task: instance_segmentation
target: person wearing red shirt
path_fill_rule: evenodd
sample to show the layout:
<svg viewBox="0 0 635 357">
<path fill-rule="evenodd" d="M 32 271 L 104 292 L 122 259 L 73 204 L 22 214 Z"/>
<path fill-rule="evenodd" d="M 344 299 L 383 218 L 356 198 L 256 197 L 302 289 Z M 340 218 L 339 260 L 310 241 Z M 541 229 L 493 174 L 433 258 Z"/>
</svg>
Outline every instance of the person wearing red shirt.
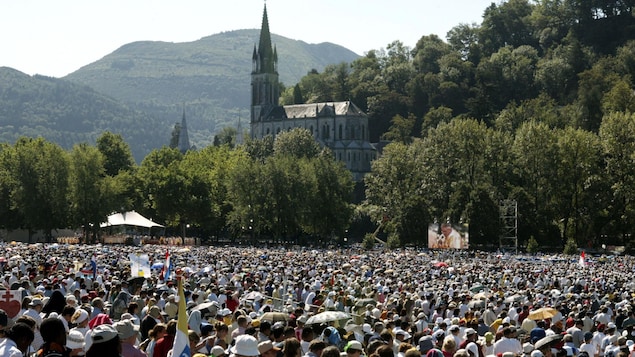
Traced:
<svg viewBox="0 0 635 357">
<path fill-rule="evenodd" d="M 168 352 L 172 349 L 176 333 L 177 325 L 177 320 L 172 320 L 168 322 L 166 329 L 166 335 L 158 340 L 154 348 L 153 357 L 167 357 Z"/>
</svg>

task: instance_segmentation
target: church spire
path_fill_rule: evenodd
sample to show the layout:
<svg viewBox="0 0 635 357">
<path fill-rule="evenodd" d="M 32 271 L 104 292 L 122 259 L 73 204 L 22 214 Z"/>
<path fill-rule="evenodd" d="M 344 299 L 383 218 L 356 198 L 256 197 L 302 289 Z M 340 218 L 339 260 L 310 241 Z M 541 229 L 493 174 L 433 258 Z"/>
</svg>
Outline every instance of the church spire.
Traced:
<svg viewBox="0 0 635 357">
<path fill-rule="evenodd" d="M 181 153 L 185 154 L 191 148 L 189 138 L 186 121 L 185 108 L 185 104 L 183 104 L 183 111 L 178 142 L 178 148 Z"/>
<path fill-rule="evenodd" d="M 274 57 L 268 20 L 267 9 L 265 4 L 263 13 L 258 50 L 258 55 L 260 63 L 259 69 L 260 73 L 274 73 L 275 69 L 274 63 L 277 60 Z"/>
</svg>

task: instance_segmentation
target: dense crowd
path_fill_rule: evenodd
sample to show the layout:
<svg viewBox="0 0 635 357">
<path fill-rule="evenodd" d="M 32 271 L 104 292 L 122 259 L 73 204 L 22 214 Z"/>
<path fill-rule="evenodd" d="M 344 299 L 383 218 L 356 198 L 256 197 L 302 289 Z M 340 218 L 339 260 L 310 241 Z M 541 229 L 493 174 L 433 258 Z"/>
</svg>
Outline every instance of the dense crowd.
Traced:
<svg viewBox="0 0 635 357">
<path fill-rule="evenodd" d="M 356 249 L 322 250 L 274 247 L 194 247 L 98 245 L 1 244 L 0 265 L 3 273 L 0 312 L 0 356 L 171 356 L 179 314 L 186 313 L 191 356 L 334 357 L 338 356 L 407 357 L 487 357 L 623 357 L 634 356 L 635 257 L 627 256 L 571 257 L 555 255 L 533 256 L 466 251 L 366 250 Z M 148 254 L 151 276 L 131 276 L 130 254 Z M 186 311 L 179 311 L 176 277 L 183 280 Z"/>
</svg>

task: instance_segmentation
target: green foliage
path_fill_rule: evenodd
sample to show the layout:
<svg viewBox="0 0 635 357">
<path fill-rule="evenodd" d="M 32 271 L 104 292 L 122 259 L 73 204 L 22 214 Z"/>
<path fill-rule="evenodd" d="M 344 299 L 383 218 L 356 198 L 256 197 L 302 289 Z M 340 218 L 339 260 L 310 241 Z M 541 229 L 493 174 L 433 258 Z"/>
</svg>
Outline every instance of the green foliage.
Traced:
<svg viewBox="0 0 635 357">
<path fill-rule="evenodd" d="M 375 235 L 371 233 L 367 233 L 364 237 L 363 241 L 362 242 L 362 248 L 365 250 L 370 250 L 374 249 L 374 248 L 376 241 Z"/>
<path fill-rule="evenodd" d="M 302 128 L 294 128 L 290 130 L 282 132 L 276 136 L 273 146 L 273 151 L 275 155 L 282 156 L 291 156 L 297 158 L 315 158 L 320 151 L 320 147 L 309 130 Z"/>
<path fill-rule="evenodd" d="M 104 161 L 103 165 L 105 170 L 105 174 L 111 176 L 115 176 L 122 171 L 131 171 L 135 164 L 130 147 L 124 140 L 120 134 L 116 134 L 106 131 L 99 136 L 96 141 L 97 148 L 103 156 Z"/>
<path fill-rule="evenodd" d="M 531 254 L 536 254 L 539 250 L 539 245 L 534 236 L 530 236 L 529 240 L 527 244 L 526 251 Z"/>
<path fill-rule="evenodd" d="M 400 142 L 406 144 L 412 143 L 412 136 L 415 123 L 416 119 L 412 113 L 406 118 L 402 117 L 401 115 L 397 115 L 391 119 L 391 126 L 389 130 L 383 135 L 383 138 L 390 141 Z"/>
<path fill-rule="evenodd" d="M 394 233 L 392 233 L 388 236 L 387 240 L 386 245 L 389 249 L 397 249 L 401 247 L 401 241 L 398 234 Z"/>
<path fill-rule="evenodd" d="M 40 137 L 55 143 L 64 149 L 69 150 L 76 144 L 82 142 L 94 143 L 95 139 L 105 131 L 116 133 L 122 133 L 127 141 L 134 143 L 133 153 L 140 161 L 156 144 L 156 138 L 165 138 L 164 128 L 148 115 L 134 111 L 118 102 L 85 86 L 71 83 L 63 80 L 39 76 L 30 76 L 5 67 L 0 69 L 0 108 L 0 142 L 14 142 L 21 136 Z"/>
<path fill-rule="evenodd" d="M 236 146 L 236 140 L 238 133 L 237 129 L 232 127 L 224 127 L 220 133 L 214 136 L 214 140 L 213 142 L 215 146 L 227 145 L 232 148 Z"/>
<path fill-rule="evenodd" d="M 68 75 L 63 79 L 88 86 L 151 116 L 158 119 L 162 133 L 151 137 L 153 144 L 141 155 L 137 155 L 136 142 L 129 141 L 139 162 L 152 149 L 166 145 L 175 120 L 180 120 L 183 102 L 188 106 L 188 130 L 191 143 L 199 148 L 213 144 L 213 138 L 223 127 L 236 127 L 239 117 L 244 117 L 248 110 L 249 101 L 247 76 L 252 70 L 251 56 L 254 44 L 258 42 L 259 30 L 250 29 L 219 33 L 190 42 L 175 43 L 143 41 L 126 44 L 98 61 L 91 63 Z M 272 34 L 272 42 L 276 47 L 280 63 L 280 81 L 292 88 L 311 67 L 323 72 L 328 65 L 344 62 L 350 63 L 360 56 L 347 49 L 331 43 L 312 44 Z M 272 23 L 272 31 L 277 27 Z"/>
<path fill-rule="evenodd" d="M 181 129 L 180 123 L 175 123 L 174 127 L 171 133 L 170 138 L 169 147 L 172 148 L 178 148 L 178 144 L 180 135 Z"/>
<path fill-rule="evenodd" d="M 68 190 L 68 179 L 69 175 L 68 154 L 58 146 L 40 138 L 36 139 L 22 138 L 15 144 L 11 161 L 8 165 L 15 180 L 15 185 L 12 196 L 18 212 L 23 219 L 23 225 L 31 230 L 43 230 L 49 240 L 52 230 L 61 226 L 65 226 L 69 211 L 66 199 Z"/>
<path fill-rule="evenodd" d="M 404 244 L 425 245 L 427 223 L 448 217 L 454 222 L 470 222 L 470 242 L 487 245 L 500 235 L 498 204 L 502 199 L 516 199 L 519 204 L 519 239 L 554 248 L 574 236 L 580 244 L 627 244 L 635 222 L 635 183 L 632 160 L 635 155 L 633 79 L 635 75 L 635 44 L 627 30 L 635 25 L 632 2 L 537 1 L 511 0 L 487 7 L 481 24 L 459 25 L 450 30 L 447 43 L 435 36 L 422 36 L 412 50 L 397 40 L 380 49 L 369 50 L 362 58 L 327 44 L 315 47 L 274 36 L 282 69 L 282 81 L 296 85 L 280 85 L 283 103 L 351 100 L 369 115 L 371 142 L 384 138 L 395 141 L 387 146 L 364 180 L 369 218 Z M 298 130 L 259 140 L 249 140 L 236 149 L 234 123 L 247 106 L 246 83 L 234 76 L 250 73 L 249 56 L 258 31 L 233 31 L 186 44 L 143 42 L 131 44 L 67 77 L 71 80 L 88 84 L 150 115 L 137 112 L 84 86 L 42 76 L 31 77 L 7 68 L 0 69 L 0 141 L 11 144 L 0 145 L 0 227 L 26 227 L 30 230 L 93 223 L 108 209 L 136 209 L 171 225 L 192 224 L 205 234 L 216 235 L 230 228 L 235 234 L 290 239 L 302 236 L 328 238 L 342 236 L 353 214 L 350 199 L 353 185 L 349 173 L 316 144 L 308 133 Z M 201 151 L 184 154 L 163 147 L 185 100 L 191 110 L 190 135 Z M 233 61 L 239 48 L 247 49 L 239 61 Z M 18 139 L 20 134 L 41 139 Z M 140 162 L 137 168 L 130 153 Z M 96 140 L 98 151 L 90 146 Z"/>
<path fill-rule="evenodd" d="M 568 255 L 576 255 L 579 253 L 578 250 L 578 246 L 574 238 L 573 239 L 572 237 L 567 239 L 566 243 L 563 250 L 563 254 Z"/>
</svg>

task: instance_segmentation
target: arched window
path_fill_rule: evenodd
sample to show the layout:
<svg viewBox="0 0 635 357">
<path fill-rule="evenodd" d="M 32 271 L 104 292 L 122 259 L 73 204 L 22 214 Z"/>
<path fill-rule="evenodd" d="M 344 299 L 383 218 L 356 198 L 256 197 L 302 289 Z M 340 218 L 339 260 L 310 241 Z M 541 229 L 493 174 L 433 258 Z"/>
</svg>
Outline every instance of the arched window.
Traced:
<svg viewBox="0 0 635 357">
<path fill-rule="evenodd" d="M 269 135 L 270 133 L 270 128 L 267 128 L 266 131 L 266 135 Z"/>
<path fill-rule="evenodd" d="M 361 130 L 361 138 L 362 140 L 366 140 L 365 129 L 365 125 L 362 125 Z"/>
<path fill-rule="evenodd" d="M 343 138 L 343 128 L 342 124 L 339 124 L 339 140 L 342 140 Z"/>
<path fill-rule="evenodd" d="M 277 127 L 276 132 L 276 134 L 279 134 L 281 130 L 280 127 Z"/>
<path fill-rule="evenodd" d="M 310 132 L 313 137 L 314 134 L 314 129 L 312 124 L 310 127 Z"/>
</svg>

